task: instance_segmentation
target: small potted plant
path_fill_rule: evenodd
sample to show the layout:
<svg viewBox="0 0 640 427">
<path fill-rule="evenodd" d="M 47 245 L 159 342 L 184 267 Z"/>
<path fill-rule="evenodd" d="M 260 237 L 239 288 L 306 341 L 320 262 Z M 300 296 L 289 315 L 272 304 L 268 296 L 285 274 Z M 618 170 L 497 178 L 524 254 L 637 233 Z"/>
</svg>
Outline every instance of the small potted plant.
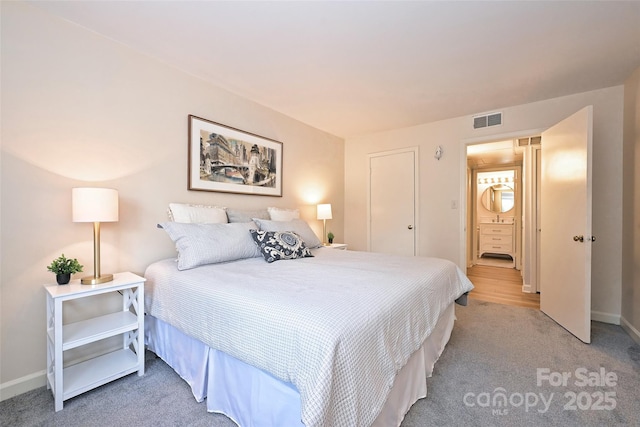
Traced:
<svg viewBox="0 0 640 427">
<path fill-rule="evenodd" d="M 327 234 L 327 238 L 330 245 L 331 244 L 333 243 L 334 235 L 331 231 Z"/>
<path fill-rule="evenodd" d="M 56 274 L 56 280 L 59 285 L 61 285 L 69 283 L 71 275 L 80 272 L 82 272 L 83 266 L 79 263 L 77 259 L 73 258 L 74 259 L 66 258 L 63 253 L 61 256 L 53 260 L 47 268 L 50 271 Z"/>
</svg>

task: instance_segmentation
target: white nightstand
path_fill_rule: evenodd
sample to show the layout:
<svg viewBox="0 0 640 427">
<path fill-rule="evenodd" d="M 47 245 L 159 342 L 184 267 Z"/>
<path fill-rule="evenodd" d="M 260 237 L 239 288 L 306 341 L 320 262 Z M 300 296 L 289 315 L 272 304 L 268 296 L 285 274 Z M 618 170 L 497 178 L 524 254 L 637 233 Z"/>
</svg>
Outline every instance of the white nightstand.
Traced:
<svg viewBox="0 0 640 427">
<path fill-rule="evenodd" d="M 79 280 L 73 280 L 67 285 L 46 285 L 47 327 L 47 388 L 52 390 L 55 400 L 55 412 L 63 409 L 63 401 L 136 371 L 140 377 L 144 372 L 144 278 L 129 272 L 115 274 L 113 281 L 96 285 L 82 285 Z M 122 295 L 122 310 L 83 321 L 63 325 L 63 302 L 101 294 L 119 291 Z M 72 365 L 64 367 L 64 351 L 117 335 L 123 335 L 123 344 L 121 349 Z"/>
<path fill-rule="evenodd" d="M 340 250 L 347 250 L 347 246 L 349 245 L 342 243 L 333 243 L 326 246 L 328 248 Z"/>
</svg>

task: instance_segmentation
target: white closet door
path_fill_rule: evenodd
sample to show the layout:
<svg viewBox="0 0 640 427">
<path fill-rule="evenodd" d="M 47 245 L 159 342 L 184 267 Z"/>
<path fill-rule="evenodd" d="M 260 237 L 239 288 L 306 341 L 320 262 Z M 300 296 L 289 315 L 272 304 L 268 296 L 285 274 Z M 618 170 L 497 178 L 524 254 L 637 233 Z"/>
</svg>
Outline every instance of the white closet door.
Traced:
<svg viewBox="0 0 640 427">
<path fill-rule="evenodd" d="M 417 202 L 416 197 L 417 191 L 417 167 L 418 151 L 416 148 L 373 154 L 369 156 L 370 167 L 369 194 L 369 251 L 412 256 L 417 254 Z"/>
</svg>

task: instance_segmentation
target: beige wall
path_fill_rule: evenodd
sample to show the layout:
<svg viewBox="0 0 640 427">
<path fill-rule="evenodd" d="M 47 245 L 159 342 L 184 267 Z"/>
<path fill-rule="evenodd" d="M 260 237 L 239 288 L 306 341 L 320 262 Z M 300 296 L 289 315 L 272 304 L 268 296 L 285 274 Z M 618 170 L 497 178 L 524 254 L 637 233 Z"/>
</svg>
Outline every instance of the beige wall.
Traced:
<svg viewBox="0 0 640 427">
<path fill-rule="evenodd" d="M 60 253 L 80 259 L 88 275 L 92 273 L 92 225 L 71 223 L 70 191 L 73 186 L 109 186 L 120 190 L 120 222 L 102 224 L 102 273 L 128 270 L 142 274 L 149 263 L 175 254 L 172 243 L 156 223 L 165 220 L 168 202 L 197 202 L 241 208 L 274 207 L 298 207 L 320 236 L 323 224 L 315 219 L 315 203 L 332 202 L 334 219 L 327 226 L 343 242 L 344 141 L 220 89 L 113 42 L 19 2 L 2 2 L 2 35 L 1 271 L 1 324 L 0 381 L 3 399 L 12 389 L 9 385 L 30 380 L 36 385 L 44 385 L 45 353 L 45 295 L 42 285 L 56 280 L 45 268 Z M 189 113 L 283 142 L 284 158 L 283 198 L 187 191 L 187 117 Z M 79 304 L 76 311 L 89 312 L 97 308 Z"/>
<path fill-rule="evenodd" d="M 640 344 L 640 67 L 628 79 L 625 84 L 624 104 L 624 179 L 623 252 L 622 310 L 622 325 Z"/>
<path fill-rule="evenodd" d="M 495 140 L 514 135 L 527 135 L 530 130 L 540 131 L 567 117 L 587 105 L 594 105 L 593 168 L 593 234 L 599 238 L 593 249 L 592 280 L 592 313 L 594 319 L 616 323 L 620 320 L 622 236 L 622 148 L 623 86 L 609 88 L 498 110 L 503 112 L 503 125 L 492 128 L 473 130 L 471 117 L 462 117 L 355 138 L 348 138 L 345 145 L 345 163 L 347 167 L 345 175 L 345 237 L 351 248 L 364 250 L 367 246 L 367 160 L 368 153 L 418 145 L 420 152 L 420 217 L 417 222 L 420 245 L 418 255 L 444 257 L 464 266 L 465 255 L 462 249 L 464 238 L 464 211 L 452 209 L 452 200 L 463 206 L 465 189 L 464 143 Z M 438 161 L 433 157 L 438 144 L 443 147 L 443 158 Z"/>
</svg>

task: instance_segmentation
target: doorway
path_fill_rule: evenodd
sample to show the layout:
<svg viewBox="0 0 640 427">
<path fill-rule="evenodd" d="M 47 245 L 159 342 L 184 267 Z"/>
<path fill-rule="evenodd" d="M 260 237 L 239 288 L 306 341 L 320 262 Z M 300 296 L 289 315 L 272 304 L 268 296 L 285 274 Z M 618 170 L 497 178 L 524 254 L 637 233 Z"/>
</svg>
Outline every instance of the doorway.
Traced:
<svg viewBox="0 0 640 427">
<path fill-rule="evenodd" d="M 472 168 L 471 197 L 469 201 L 471 220 L 474 232 L 471 237 L 473 251 L 470 265 L 489 265 L 520 270 L 521 261 L 521 237 L 520 233 L 522 212 L 521 205 L 521 165 L 503 166 L 491 165 L 491 167 Z"/>
<path fill-rule="evenodd" d="M 530 185 L 539 182 L 539 187 L 533 187 L 528 192 L 528 202 L 540 202 L 541 207 L 530 203 L 523 213 L 523 218 L 539 215 L 540 221 L 522 221 L 530 225 L 529 233 L 540 232 L 540 239 L 529 238 L 526 245 L 528 252 L 536 261 L 528 263 L 530 272 L 533 265 L 539 265 L 539 277 L 537 290 L 541 290 L 540 309 L 577 338 L 586 343 L 590 343 L 591 319 L 591 244 L 597 240 L 592 233 L 592 154 L 593 132 L 593 106 L 587 106 L 543 131 L 540 135 L 540 144 L 544 143 L 544 150 L 540 149 L 530 158 L 540 159 L 538 170 L 531 169 L 525 176 Z M 462 242 L 462 254 L 466 254 L 464 260 L 468 263 L 468 247 L 472 228 L 467 226 L 464 233 L 466 240 Z M 466 205 L 461 218 L 469 224 L 470 211 Z M 468 141 L 462 153 L 464 162 L 468 163 Z M 467 165 L 467 184 L 470 180 L 471 168 Z M 531 249 L 529 245 L 539 244 L 540 251 L 538 256 L 537 248 Z M 516 143 L 520 146 L 520 137 L 513 140 L 515 152 Z"/>
<path fill-rule="evenodd" d="M 476 288 L 474 297 L 481 300 L 505 304 L 529 307 L 539 309 L 539 294 L 527 292 L 524 285 L 522 262 L 524 249 L 522 244 L 524 226 L 523 203 L 523 166 L 528 159 L 527 150 L 529 139 L 524 143 L 515 138 L 491 141 L 467 146 L 466 160 L 468 177 L 467 184 L 467 246 L 467 274 Z"/>
<path fill-rule="evenodd" d="M 525 150 L 515 138 L 507 139 L 470 145 L 466 146 L 466 164 L 469 178 L 467 182 L 467 245 L 470 249 L 467 253 L 467 267 L 479 264 L 502 266 L 521 270 L 522 260 L 523 198 L 523 165 L 525 158 Z M 493 258 L 497 262 L 488 262 Z"/>
</svg>

